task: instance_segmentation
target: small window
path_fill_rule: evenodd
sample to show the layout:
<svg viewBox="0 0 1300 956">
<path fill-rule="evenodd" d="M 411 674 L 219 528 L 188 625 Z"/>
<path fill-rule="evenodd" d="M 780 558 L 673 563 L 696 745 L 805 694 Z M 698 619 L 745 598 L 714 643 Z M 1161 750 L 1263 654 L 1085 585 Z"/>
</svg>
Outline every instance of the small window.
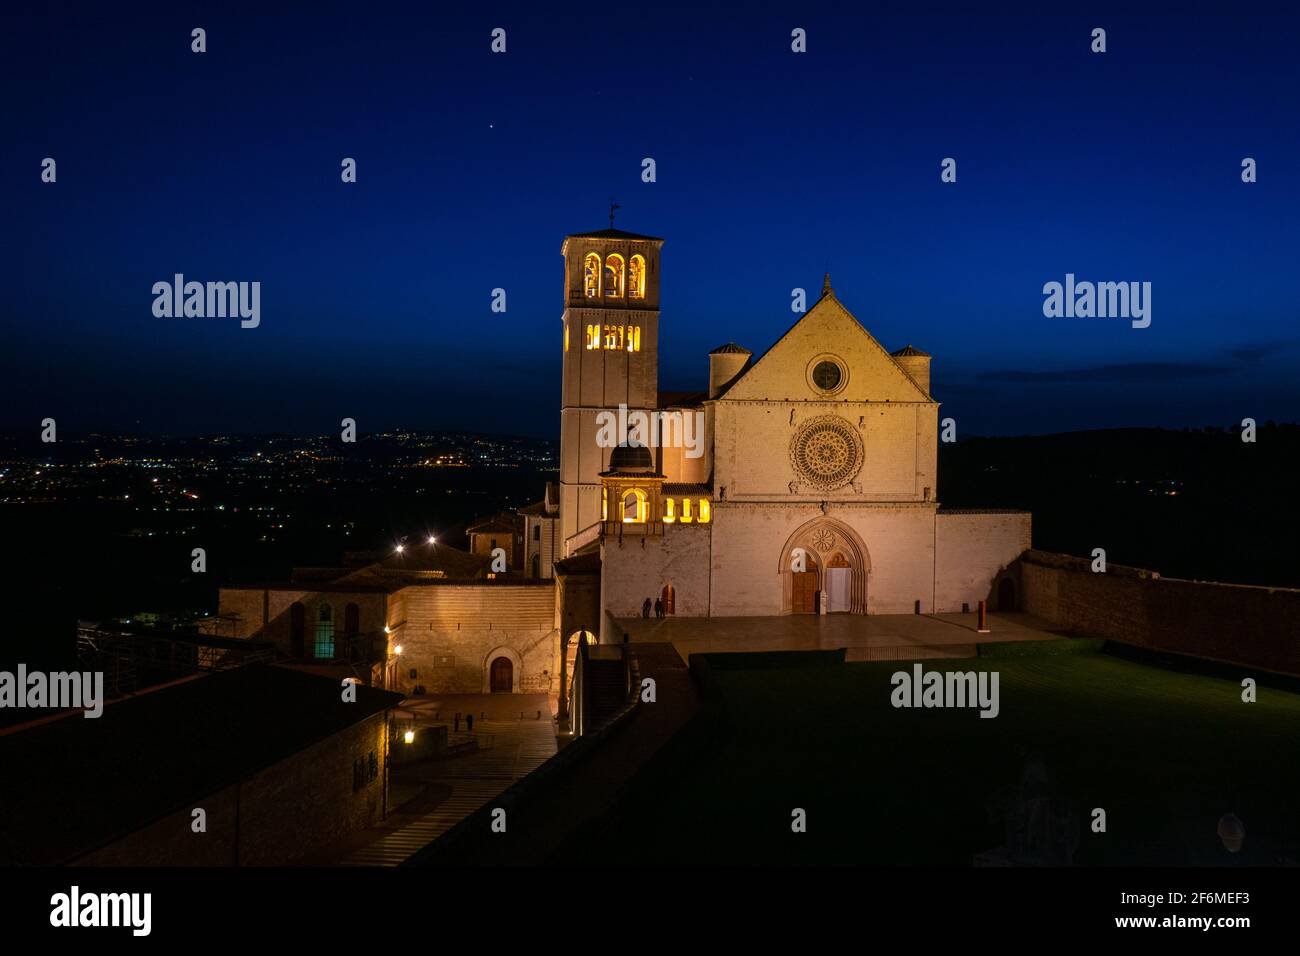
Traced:
<svg viewBox="0 0 1300 956">
<path fill-rule="evenodd" d="M 711 519 L 711 505 L 709 499 L 700 499 L 698 503 L 699 508 L 698 515 L 698 519 L 699 523 L 708 523 Z"/>
<path fill-rule="evenodd" d="M 663 519 L 664 523 L 674 523 L 676 519 L 675 514 L 675 501 L 672 497 L 665 499 L 665 507 Z"/>
<path fill-rule="evenodd" d="M 540 534 L 541 528 L 540 524 L 533 525 L 533 541 L 540 541 Z"/>
<path fill-rule="evenodd" d="M 599 294 L 600 270 L 600 257 L 595 253 L 590 253 L 584 258 L 584 289 L 586 298 L 597 298 Z"/>
</svg>

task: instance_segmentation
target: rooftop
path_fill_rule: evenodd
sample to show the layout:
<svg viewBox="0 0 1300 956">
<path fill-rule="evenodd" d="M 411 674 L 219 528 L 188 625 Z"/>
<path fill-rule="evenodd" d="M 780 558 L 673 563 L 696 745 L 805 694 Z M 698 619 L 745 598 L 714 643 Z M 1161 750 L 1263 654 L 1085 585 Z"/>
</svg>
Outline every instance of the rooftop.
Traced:
<svg viewBox="0 0 1300 956">
<path fill-rule="evenodd" d="M 401 695 L 359 684 L 355 703 L 343 703 L 338 682 L 273 665 L 255 664 L 189 679 L 107 704 L 100 718 L 88 719 L 79 713 L 33 726 L 14 728 L 0 734 L 0 763 L 21 773 L 6 772 L 0 780 L 0 865 L 45 865 L 62 863 L 113 841 L 269 767 L 365 719 L 399 704 Z"/>
</svg>

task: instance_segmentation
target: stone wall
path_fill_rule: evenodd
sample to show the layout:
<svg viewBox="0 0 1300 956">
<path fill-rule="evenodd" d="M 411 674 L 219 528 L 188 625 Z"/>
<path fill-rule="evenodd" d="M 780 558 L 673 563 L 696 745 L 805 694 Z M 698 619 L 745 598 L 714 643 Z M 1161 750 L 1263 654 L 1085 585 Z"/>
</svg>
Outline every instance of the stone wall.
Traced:
<svg viewBox="0 0 1300 956">
<path fill-rule="evenodd" d="M 1113 640 L 1151 649 L 1174 652 L 1294 674 L 1300 672 L 1300 590 L 1213 583 L 1164 578 L 1151 571 L 1109 564 L 1105 573 L 1092 573 L 1090 559 L 1030 550 L 1020 562 L 1023 609 L 1076 634 Z"/>
<path fill-rule="evenodd" d="M 418 685 L 430 693 L 482 693 L 490 690 L 489 670 L 492 659 L 505 656 L 512 664 L 514 692 L 551 692 L 557 653 L 554 626 L 555 603 L 554 586 L 550 581 L 533 584 L 509 585 L 484 584 L 413 586 L 399 592 L 404 617 L 391 639 L 404 647 L 397 669 L 395 690 L 408 694 Z"/>
<path fill-rule="evenodd" d="M 387 714 L 381 712 L 277 763 L 240 784 L 226 788 L 75 861 L 76 866 L 216 866 L 237 865 L 278 865 L 292 862 L 337 844 L 343 837 L 381 822 L 384 817 Z M 354 790 L 354 763 L 360 759 L 367 768 L 372 751 L 377 759 L 377 775 Z M 192 811 L 197 807 L 206 811 L 206 833 L 192 832 Z"/>
<path fill-rule="evenodd" d="M 697 525 L 666 525 L 662 535 L 616 537 L 608 535 L 602 542 L 601 584 L 603 591 L 603 609 L 617 617 L 636 617 L 641 615 L 644 599 L 661 599 L 666 585 L 673 587 L 674 612 L 675 616 L 707 616 L 709 612 L 709 559 L 713 524 Z M 603 640 L 613 640 L 608 635 L 602 635 Z"/>
<path fill-rule="evenodd" d="M 219 636 L 271 640 L 286 654 L 291 654 L 291 609 L 296 602 L 304 605 L 304 649 L 309 657 L 313 649 L 320 603 L 331 604 L 336 642 L 344 636 L 346 606 L 356 603 L 359 617 L 358 634 L 381 632 L 389 621 L 388 595 L 380 591 L 333 591 L 312 589 L 297 584 L 276 588 L 223 587 L 219 589 L 219 613 L 224 618 Z"/>
<path fill-rule="evenodd" d="M 960 612 L 964 603 L 975 609 L 980 600 L 987 600 L 989 609 L 1010 610 L 999 606 L 997 599 L 998 582 L 1005 576 L 1011 577 L 1017 594 L 1020 588 L 1015 560 L 1031 547 L 1031 514 L 1023 511 L 941 511 L 937 514 L 935 531 L 934 612 Z"/>
</svg>

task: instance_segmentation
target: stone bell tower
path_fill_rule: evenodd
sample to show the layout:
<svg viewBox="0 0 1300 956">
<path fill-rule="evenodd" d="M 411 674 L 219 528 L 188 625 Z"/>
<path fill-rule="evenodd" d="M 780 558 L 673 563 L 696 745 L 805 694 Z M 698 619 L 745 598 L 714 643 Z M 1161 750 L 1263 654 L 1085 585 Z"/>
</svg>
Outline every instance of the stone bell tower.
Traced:
<svg viewBox="0 0 1300 956">
<path fill-rule="evenodd" d="M 600 412 L 618 413 L 621 404 L 631 411 L 654 411 L 659 394 L 657 375 L 661 239 L 612 228 L 608 229 L 566 236 L 562 245 L 565 267 L 560 474 L 560 524 L 564 555 L 596 539 L 600 532 L 602 492 L 601 472 L 606 471 L 612 451 L 626 436 L 620 433 L 608 448 L 601 445 Z"/>
</svg>

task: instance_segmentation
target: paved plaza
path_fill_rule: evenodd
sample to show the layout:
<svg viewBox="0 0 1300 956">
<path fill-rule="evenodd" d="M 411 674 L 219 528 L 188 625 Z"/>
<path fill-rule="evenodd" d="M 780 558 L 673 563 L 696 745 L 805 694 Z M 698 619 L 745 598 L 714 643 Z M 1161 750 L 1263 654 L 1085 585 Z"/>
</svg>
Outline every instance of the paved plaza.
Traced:
<svg viewBox="0 0 1300 956">
<path fill-rule="evenodd" d="M 400 723 L 414 721 L 417 726 L 447 725 L 450 732 L 455 713 L 474 713 L 474 732 L 484 749 L 452 757 L 392 768 L 391 777 L 392 796 L 403 805 L 381 826 L 362 832 L 322 861 L 351 866 L 397 866 L 553 756 L 556 751 L 555 728 L 545 694 L 482 694 L 478 695 L 433 695 L 408 698 L 394 714 Z M 469 739 L 462 720 L 460 734 L 450 733 L 453 742 Z"/>
<path fill-rule="evenodd" d="M 669 642 L 685 662 L 696 653 L 847 649 L 846 661 L 973 657 L 979 643 L 1063 639 L 1063 634 L 1047 621 L 1020 613 L 990 614 L 987 619 L 988 634 L 977 633 L 975 614 L 952 613 L 928 615 L 792 615 L 768 617 L 710 617 L 622 618 L 617 620 L 632 642 Z"/>
</svg>

